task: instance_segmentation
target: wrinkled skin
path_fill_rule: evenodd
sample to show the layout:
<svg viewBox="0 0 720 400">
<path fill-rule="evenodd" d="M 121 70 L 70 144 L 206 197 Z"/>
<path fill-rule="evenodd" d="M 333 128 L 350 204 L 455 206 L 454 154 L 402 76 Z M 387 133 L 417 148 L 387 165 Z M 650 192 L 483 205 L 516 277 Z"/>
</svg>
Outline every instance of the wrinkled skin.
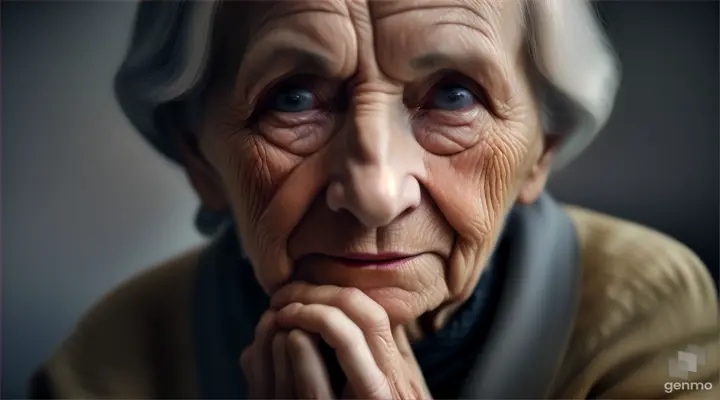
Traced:
<svg viewBox="0 0 720 400">
<path fill-rule="evenodd" d="M 232 211 L 247 254 L 263 289 L 273 298 L 272 306 L 257 328 L 256 342 L 243 353 L 243 366 L 255 397 L 333 396 L 322 373 L 302 376 L 307 366 L 321 366 L 315 345 L 318 335 L 335 348 L 350 385 L 345 395 L 380 398 L 430 397 L 408 345 L 408 332 L 417 332 L 419 318 L 430 318 L 430 327 L 439 328 L 454 308 L 470 296 L 493 248 L 506 213 L 515 202 L 533 203 L 544 189 L 553 150 L 545 141 L 539 120 L 539 108 L 528 79 L 519 1 L 300 1 L 225 5 L 220 9 L 218 46 L 226 63 L 209 93 L 201 130 L 183 144 L 187 174 L 207 208 Z M 349 253 L 399 253 L 412 256 L 395 268 L 352 268 L 337 259 Z"/>
</svg>

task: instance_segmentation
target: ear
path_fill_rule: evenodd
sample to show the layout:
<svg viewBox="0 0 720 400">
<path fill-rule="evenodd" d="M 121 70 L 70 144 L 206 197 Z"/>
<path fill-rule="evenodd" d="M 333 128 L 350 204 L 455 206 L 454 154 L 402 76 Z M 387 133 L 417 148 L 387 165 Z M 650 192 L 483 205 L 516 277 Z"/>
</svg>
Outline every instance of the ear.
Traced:
<svg viewBox="0 0 720 400">
<path fill-rule="evenodd" d="M 540 155 L 531 167 L 527 176 L 522 184 L 518 193 L 517 201 L 522 204 L 531 204 L 535 202 L 542 193 L 546 185 L 552 165 L 556 148 L 560 142 L 560 135 L 548 135 L 543 137 L 543 147 Z"/>
<path fill-rule="evenodd" d="M 207 210 L 217 212 L 227 211 L 229 207 L 229 203 L 225 194 L 220 176 L 202 154 L 199 148 L 197 138 L 194 134 L 181 135 L 178 141 L 178 148 L 183 166 L 190 182 L 198 196 L 202 204 Z"/>
</svg>

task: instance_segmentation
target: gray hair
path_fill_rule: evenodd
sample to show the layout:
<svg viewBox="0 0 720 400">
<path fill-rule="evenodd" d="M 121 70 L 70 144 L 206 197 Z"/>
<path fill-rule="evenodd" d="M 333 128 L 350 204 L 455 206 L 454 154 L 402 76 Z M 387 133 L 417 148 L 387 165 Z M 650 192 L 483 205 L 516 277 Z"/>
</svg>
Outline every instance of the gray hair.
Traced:
<svg viewBox="0 0 720 400">
<path fill-rule="evenodd" d="M 199 108 L 195 101 L 205 88 L 208 78 L 214 23 L 219 1 L 177 1 L 167 2 L 143 1 L 139 4 L 128 52 L 115 78 L 114 88 L 121 108 L 135 128 L 160 152 L 175 162 L 180 162 L 176 144 L 176 134 L 189 131 L 198 118 Z M 525 36 L 531 67 L 530 75 L 541 106 L 543 130 L 547 134 L 564 136 L 554 162 L 555 170 L 565 165 L 585 149 L 605 124 L 611 112 L 620 79 L 619 63 L 595 15 L 592 2 L 585 0 L 525 0 Z M 203 228 L 199 219 L 196 223 L 203 232 L 212 232 L 215 227 Z M 208 225 L 219 225 L 212 220 Z"/>
</svg>

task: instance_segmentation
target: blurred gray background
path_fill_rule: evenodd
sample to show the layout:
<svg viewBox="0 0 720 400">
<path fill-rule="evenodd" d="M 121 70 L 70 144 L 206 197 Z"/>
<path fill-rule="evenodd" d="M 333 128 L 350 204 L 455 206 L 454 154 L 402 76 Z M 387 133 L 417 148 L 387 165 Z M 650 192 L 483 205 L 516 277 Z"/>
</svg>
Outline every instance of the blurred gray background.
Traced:
<svg viewBox="0 0 720 400">
<path fill-rule="evenodd" d="M 29 373 L 70 330 L 77 319 L 94 300 L 129 275 L 201 241 L 190 224 L 197 202 L 181 172 L 154 154 L 134 132 L 119 111 L 111 94 L 111 78 L 124 52 L 135 5 L 131 1 L 83 2 L 2 2 L 2 336 L 2 398 L 23 398 Z M 717 277 L 719 249 L 719 203 L 718 2 L 619 1 L 599 3 L 599 9 L 623 63 L 624 79 L 616 110 L 603 135 L 583 157 L 553 179 L 550 190 L 562 200 L 576 203 L 649 225 L 683 241 L 699 254 Z"/>
</svg>

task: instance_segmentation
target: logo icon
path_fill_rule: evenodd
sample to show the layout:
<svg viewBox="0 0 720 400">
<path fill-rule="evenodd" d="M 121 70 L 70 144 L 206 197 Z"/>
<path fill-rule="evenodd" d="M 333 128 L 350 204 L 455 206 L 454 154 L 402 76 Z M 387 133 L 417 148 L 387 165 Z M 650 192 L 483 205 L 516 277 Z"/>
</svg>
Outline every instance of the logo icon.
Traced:
<svg viewBox="0 0 720 400">
<path fill-rule="evenodd" d="M 677 358 L 673 358 L 669 360 L 669 377 L 674 378 L 688 380 L 688 372 L 697 373 L 698 365 L 705 365 L 705 357 L 706 355 L 704 349 L 699 346 L 689 345 L 683 350 L 677 352 Z"/>
</svg>

